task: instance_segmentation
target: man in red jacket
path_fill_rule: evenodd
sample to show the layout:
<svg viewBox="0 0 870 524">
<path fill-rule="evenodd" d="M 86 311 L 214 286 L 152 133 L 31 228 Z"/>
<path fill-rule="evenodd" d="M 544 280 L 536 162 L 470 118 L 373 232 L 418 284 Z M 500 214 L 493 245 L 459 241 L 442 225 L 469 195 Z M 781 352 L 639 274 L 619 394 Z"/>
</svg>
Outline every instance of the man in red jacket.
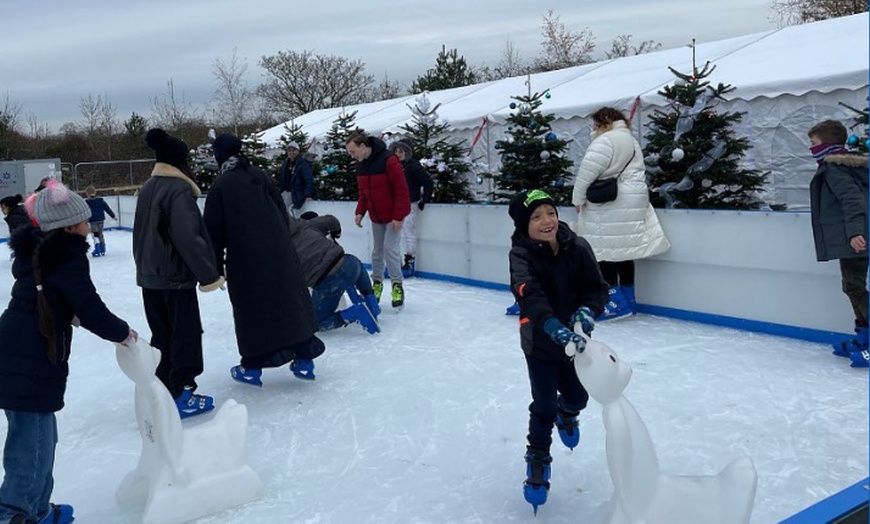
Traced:
<svg viewBox="0 0 870 524">
<path fill-rule="evenodd" d="M 408 187 L 400 161 L 388 151 L 383 141 L 377 138 L 368 136 L 363 130 L 359 129 L 350 134 L 346 143 L 347 152 L 357 161 L 357 179 L 359 195 L 355 213 L 355 224 L 361 228 L 364 215 L 368 212 L 372 223 L 373 242 L 372 261 L 373 288 L 376 297 L 379 301 L 383 291 L 383 279 L 385 259 L 387 269 L 392 285 L 392 305 L 395 309 L 404 305 L 404 293 L 402 282 L 400 240 L 403 220 L 410 212 L 410 203 Z"/>
</svg>

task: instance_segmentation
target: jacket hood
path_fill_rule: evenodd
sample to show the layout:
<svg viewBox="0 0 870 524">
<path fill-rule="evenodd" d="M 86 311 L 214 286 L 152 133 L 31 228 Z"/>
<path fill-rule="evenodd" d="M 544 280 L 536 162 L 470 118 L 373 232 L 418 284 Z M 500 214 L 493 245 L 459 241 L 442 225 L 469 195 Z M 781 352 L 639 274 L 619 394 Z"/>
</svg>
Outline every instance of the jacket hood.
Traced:
<svg viewBox="0 0 870 524">
<path fill-rule="evenodd" d="M 44 233 L 37 227 L 31 224 L 20 228 L 14 231 L 9 240 L 9 247 L 14 250 L 18 256 L 22 256 L 31 258 L 37 246 L 43 237 Z"/>
<path fill-rule="evenodd" d="M 825 162 L 837 164 L 850 167 L 868 168 L 868 156 L 857 154 L 833 154 L 825 156 L 824 160 Z"/>
</svg>

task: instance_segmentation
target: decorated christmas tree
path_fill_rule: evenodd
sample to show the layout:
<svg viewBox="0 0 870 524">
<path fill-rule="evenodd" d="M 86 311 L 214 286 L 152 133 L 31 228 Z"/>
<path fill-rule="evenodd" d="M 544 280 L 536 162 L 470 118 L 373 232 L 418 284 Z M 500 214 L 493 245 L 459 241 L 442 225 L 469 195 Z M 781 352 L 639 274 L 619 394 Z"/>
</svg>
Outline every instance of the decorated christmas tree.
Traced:
<svg viewBox="0 0 870 524">
<path fill-rule="evenodd" d="M 317 187 L 319 177 L 318 176 L 322 169 L 322 165 L 316 155 L 308 151 L 312 144 L 309 141 L 308 135 L 302 130 L 302 126 L 294 123 L 288 124 L 284 123 L 284 131 L 277 141 L 280 153 L 271 158 L 267 166 L 263 168 L 266 172 L 271 174 L 275 180 L 276 184 L 280 184 L 278 178 L 281 166 L 287 157 L 286 154 L 287 146 L 292 142 L 296 142 L 300 148 L 300 154 L 310 162 L 315 180 L 315 187 Z M 318 192 L 318 199 L 322 198 Z"/>
<path fill-rule="evenodd" d="M 339 114 L 326 135 L 325 149 L 321 157 L 322 163 L 325 167 L 317 178 L 317 184 L 318 198 L 324 200 L 336 200 L 355 201 L 358 197 L 358 188 L 356 178 L 356 163 L 346 150 L 346 144 L 348 136 L 355 128 L 355 118 L 357 111 Z"/>
<path fill-rule="evenodd" d="M 693 72 L 686 74 L 669 68 L 676 78 L 673 84 L 665 86 L 659 93 L 669 101 L 667 110 L 655 110 L 651 118 L 644 151 L 651 201 L 657 207 L 724 209 L 760 209 L 765 205 L 761 198 L 768 173 L 740 167 L 740 161 L 750 146 L 748 139 L 735 136 L 732 126 L 742 121 L 743 112 L 718 112 L 714 109 L 734 87 L 720 83 L 714 88 L 706 79 L 714 69 L 708 62 L 700 70 L 693 63 Z"/>
<path fill-rule="evenodd" d="M 847 147 L 852 151 L 864 154 L 868 154 L 868 148 L 870 148 L 870 138 L 868 138 L 868 108 L 861 110 L 841 102 L 840 105 L 846 107 L 855 114 L 852 125 L 847 126 L 851 133 L 847 141 Z"/>
<path fill-rule="evenodd" d="M 418 159 L 422 166 L 429 171 L 434 182 L 434 201 L 441 203 L 456 203 L 473 201 L 473 196 L 469 189 L 468 175 L 472 167 L 466 155 L 467 149 L 463 141 L 452 141 L 444 135 L 449 129 L 449 124 L 438 121 L 437 110 L 440 104 L 432 107 L 427 95 L 423 93 L 415 98 L 415 106 L 409 106 L 412 112 L 412 124 L 400 126 L 408 135 L 412 143 L 414 157 Z"/>
<path fill-rule="evenodd" d="M 507 121 L 507 137 L 496 142 L 495 147 L 501 157 L 500 175 L 496 177 L 496 189 L 493 196 L 495 200 L 509 199 L 520 190 L 545 189 L 559 204 L 570 204 L 570 181 L 573 175 L 570 170 L 573 162 L 565 157 L 565 152 L 568 142 L 558 137 L 553 131 L 550 124 L 555 119 L 554 115 L 541 113 L 540 107 L 551 95 L 548 91 L 532 93 L 529 79 L 525 82 L 529 89 L 528 95 L 510 97 L 515 101 L 510 103 L 510 107 L 513 111 Z"/>
</svg>

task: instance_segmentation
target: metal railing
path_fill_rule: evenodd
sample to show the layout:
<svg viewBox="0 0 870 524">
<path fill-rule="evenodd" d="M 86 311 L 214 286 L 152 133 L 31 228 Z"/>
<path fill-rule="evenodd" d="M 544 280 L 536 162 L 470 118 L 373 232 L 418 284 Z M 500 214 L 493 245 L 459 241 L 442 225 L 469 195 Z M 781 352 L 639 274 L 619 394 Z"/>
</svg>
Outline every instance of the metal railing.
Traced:
<svg viewBox="0 0 870 524">
<path fill-rule="evenodd" d="M 129 160 L 107 161 L 80 162 L 74 165 L 72 170 L 73 182 L 73 188 L 76 192 L 80 190 L 79 183 L 79 168 L 83 166 L 101 166 L 110 165 L 127 164 L 128 168 L 128 177 L 130 185 L 135 185 L 133 169 L 133 164 L 150 163 L 154 163 L 155 159 L 133 159 Z"/>
</svg>

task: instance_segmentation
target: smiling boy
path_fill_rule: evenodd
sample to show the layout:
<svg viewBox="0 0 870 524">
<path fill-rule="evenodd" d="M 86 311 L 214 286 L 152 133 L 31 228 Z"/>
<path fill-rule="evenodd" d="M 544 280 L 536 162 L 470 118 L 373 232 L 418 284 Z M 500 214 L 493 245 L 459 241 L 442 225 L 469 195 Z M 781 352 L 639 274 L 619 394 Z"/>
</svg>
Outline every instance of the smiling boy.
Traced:
<svg viewBox="0 0 870 524">
<path fill-rule="evenodd" d="M 526 455 L 527 478 L 524 484 L 524 497 L 535 509 L 546 501 L 549 485 L 553 424 L 557 426 L 562 443 L 572 449 L 579 443 L 578 414 L 586 406 L 589 396 L 575 373 L 572 361 L 566 354 L 565 345 L 573 344 L 579 353 L 585 348 L 585 340 L 571 329 L 578 322 L 588 336 L 594 328 L 594 318 L 602 312 L 607 298 L 608 283 L 603 279 L 593 252 L 587 241 L 574 233 L 566 223 L 560 221 L 554 200 L 541 189 L 517 194 L 510 203 L 509 213 L 515 224 L 510 255 L 511 288 L 520 308 L 520 330 L 521 346 L 526 358 L 532 394 Z"/>
</svg>

